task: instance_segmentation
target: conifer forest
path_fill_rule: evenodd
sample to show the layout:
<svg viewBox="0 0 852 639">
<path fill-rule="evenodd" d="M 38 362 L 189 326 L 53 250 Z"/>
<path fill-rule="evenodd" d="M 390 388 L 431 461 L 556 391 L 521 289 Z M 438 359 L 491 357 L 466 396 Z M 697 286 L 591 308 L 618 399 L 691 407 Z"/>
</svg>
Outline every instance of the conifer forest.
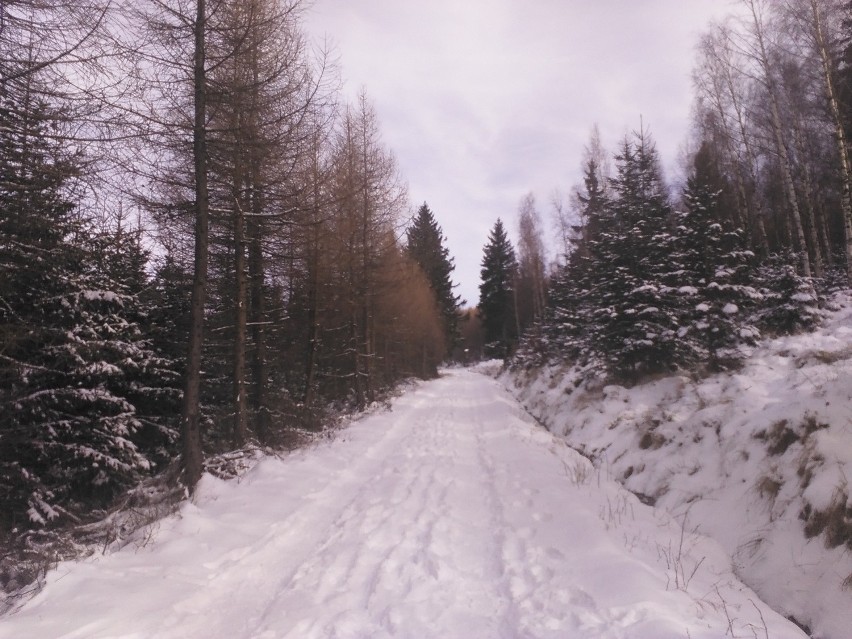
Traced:
<svg viewBox="0 0 852 639">
<path fill-rule="evenodd" d="M 251 440 L 264 446 L 286 446 L 297 430 L 320 430 L 330 405 L 364 407 L 404 376 L 433 376 L 456 338 L 456 300 L 449 277 L 453 267 L 438 224 L 425 204 L 411 225 L 406 190 L 391 153 L 382 143 L 377 118 L 366 95 L 342 105 L 327 56 L 307 42 L 300 22 L 305 3 L 291 0 L 200 2 L 4 2 L 0 8 L 2 63 L 0 122 L 0 327 L 0 532 L 78 523 L 149 474 L 169 472 L 191 490 L 200 475 L 205 454 L 238 449 Z"/>
<path fill-rule="evenodd" d="M 179 496 L 191 495 L 210 461 L 250 447 L 283 450 L 325 429 L 339 412 L 367 409 L 407 378 L 436 378 L 441 365 L 498 358 L 517 368 L 569 361 L 589 377 L 631 384 L 679 369 L 700 376 L 739 368 L 759 338 L 811 330 L 828 295 L 852 283 L 852 3 L 845 0 L 738 0 L 739 19 L 707 26 L 695 51 L 693 124 L 684 159 L 685 184 L 676 185 L 665 177 L 650 122 L 627 134 L 615 149 L 605 149 L 596 127 L 578 160 L 583 180 L 565 198 L 543 204 L 530 193 L 507 211 L 496 211 L 481 248 L 479 300 L 461 300 L 441 218 L 466 213 L 431 209 L 427 192 L 414 205 L 366 90 L 350 101 L 342 95 L 335 57 L 307 37 L 303 24 L 307 0 L 0 0 L 0 544 L 26 550 L 56 531 L 80 529 L 137 499 L 155 477 Z"/>
</svg>

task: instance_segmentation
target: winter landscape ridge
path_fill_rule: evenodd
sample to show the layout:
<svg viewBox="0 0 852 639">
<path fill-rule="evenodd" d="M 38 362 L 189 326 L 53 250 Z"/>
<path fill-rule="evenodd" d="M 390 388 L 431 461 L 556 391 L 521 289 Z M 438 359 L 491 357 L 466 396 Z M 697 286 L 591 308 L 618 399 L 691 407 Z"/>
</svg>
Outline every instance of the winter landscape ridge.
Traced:
<svg viewBox="0 0 852 639">
<path fill-rule="evenodd" d="M 849 430 L 849 369 L 852 365 L 852 308 L 847 303 L 815 333 L 772 340 L 760 345 L 742 371 L 694 382 L 673 376 L 630 388 L 573 389 L 570 371 L 503 372 L 498 382 L 481 373 L 500 374 L 500 362 L 480 365 L 478 371 L 451 369 L 342 429 L 336 438 L 280 459 L 264 458 L 241 479 L 226 482 L 205 474 L 196 497 L 175 515 L 136 533 L 119 551 L 61 565 L 49 574 L 43 592 L 0 621 L 0 637 L 317 637 L 604 637 L 636 639 L 809 636 L 784 616 L 807 625 L 812 637 L 843 639 L 850 628 L 848 581 L 852 560 L 841 543 L 828 550 L 826 531 L 815 532 L 801 512 L 822 512 L 844 499 L 852 455 L 840 437 Z M 502 387 L 505 383 L 552 432 L 547 432 Z M 647 506 L 615 481 L 619 480 L 658 507 Z M 807 486 L 797 470 L 808 468 Z"/>
</svg>

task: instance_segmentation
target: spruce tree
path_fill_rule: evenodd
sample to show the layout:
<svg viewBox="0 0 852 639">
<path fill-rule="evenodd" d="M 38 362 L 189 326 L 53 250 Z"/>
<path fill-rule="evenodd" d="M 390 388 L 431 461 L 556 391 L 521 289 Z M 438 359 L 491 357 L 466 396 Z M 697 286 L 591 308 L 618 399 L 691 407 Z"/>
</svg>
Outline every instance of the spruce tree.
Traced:
<svg viewBox="0 0 852 639">
<path fill-rule="evenodd" d="M 604 247 L 600 245 L 601 233 L 608 225 L 607 216 L 611 214 L 607 195 L 599 177 L 599 168 L 595 159 L 591 157 L 584 166 L 584 191 L 577 193 L 579 224 L 574 227 L 573 249 L 565 264 L 559 268 L 551 284 L 544 326 L 544 333 L 551 354 L 572 360 L 585 359 L 590 353 L 586 341 L 587 329 L 591 321 L 590 314 L 593 294 L 591 290 L 595 264 L 592 258 L 593 252 Z"/>
<path fill-rule="evenodd" d="M 707 362 L 710 371 L 728 370 L 737 367 L 744 356 L 743 346 L 754 342 L 758 335 L 758 330 L 748 323 L 747 312 L 759 296 L 750 283 L 750 262 L 754 256 L 746 249 L 742 231 L 733 227 L 731 221 L 733 217 L 725 208 L 728 186 L 717 168 L 709 146 L 703 145 L 695 155 L 693 171 L 687 181 L 683 197 L 686 209 L 679 219 L 677 249 L 672 259 L 683 267 L 677 278 L 680 293 L 688 302 L 681 324 L 683 328 L 680 340 L 696 358 Z"/>
<path fill-rule="evenodd" d="M 514 250 L 508 238 L 502 222 L 499 218 L 491 231 L 483 253 L 481 268 L 480 298 L 478 308 L 485 336 L 484 355 L 491 357 L 504 358 L 509 355 L 518 337 L 514 298 L 514 285 L 517 269 L 517 265 Z"/>
<path fill-rule="evenodd" d="M 621 153 L 616 156 L 617 174 L 611 182 L 614 197 L 610 206 L 611 214 L 602 216 L 596 239 L 590 242 L 591 273 L 589 290 L 594 294 L 588 320 L 588 341 L 590 348 L 605 364 L 608 371 L 617 377 L 634 381 L 645 375 L 670 370 L 679 359 L 678 326 L 679 316 L 677 294 L 666 282 L 679 267 L 670 261 L 673 239 L 670 226 L 672 211 L 663 181 L 655 148 L 649 136 L 642 132 L 635 142 L 625 138 Z"/>
<path fill-rule="evenodd" d="M 177 453 L 183 358 L 185 351 L 186 337 L 168 330 L 170 323 L 176 321 L 185 325 L 188 318 L 189 284 L 181 285 L 180 273 L 171 271 L 164 296 L 162 281 L 151 281 L 146 270 L 151 256 L 143 246 L 141 229 L 123 230 L 120 226 L 116 231 L 94 238 L 92 252 L 95 260 L 90 260 L 91 280 L 99 290 L 112 292 L 121 303 L 119 314 L 123 321 L 122 330 L 113 333 L 113 347 L 126 354 L 121 363 L 121 374 L 111 381 L 111 388 L 115 394 L 124 398 L 133 406 L 138 425 L 131 440 L 157 470 L 174 460 Z M 180 310 L 171 309 L 169 302 L 180 297 Z M 170 332 L 168 339 L 163 339 L 163 332 Z"/>
<path fill-rule="evenodd" d="M 458 323 L 461 298 L 453 293 L 454 285 L 451 278 L 455 266 L 448 249 L 444 245 L 446 240 L 441 229 L 425 201 L 418 211 L 413 223 L 407 230 L 407 253 L 418 264 L 425 274 L 434 294 L 439 311 L 443 321 L 445 342 L 448 353 L 452 353 L 459 341 L 459 330 Z"/>
<path fill-rule="evenodd" d="M 799 274 L 795 266 L 796 256 L 794 252 L 789 250 L 770 255 L 756 268 L 755 284 L 762 298 L 760 305 L 754 315 L 754 322 L 763 331 L 772 335 L 788 335 L 813 329 L 820 323 L 819 300 L 813 288 L 813 280 Z"/>
<path fill-rule="evenodd" d="M 143 346 L 139 324 L 133 316 L 133 301 L 99 266 L 93 244 L 72 202 L 64 196 L 76 170 L 74 159 L 63 154 L 50 135 L 60 116 L 22 87 L 21 95 L 0 94 L 0 238 L 0 395 L 0 532 L 75 517 L 93 506 L 106 504 L 117 492 L 150 468 L 150 463 L 134 440 L 142 425 L 129 395 L 140 390 L 132 384 L 149 365 L 150 353 Z"/>
<path fill-rule="evenodd" d="M 65 237 L 77 233 L 71 214 L 73 206 L 61 194 L 61 186 L 74 170 L 73 164 L 45 139 L 54 115 L 43 103 L 33 101 L 29 86 L 12 84 L 0 92 L 0 382 L 0 508 L 4 513 L 0 518 L 0 529 L 27 518 L 28 501 L 37 496 L 38 478 L 32 476 L 27 468 L 28 460 L 19 458 L 16 450 L 18 442 L 26 442 L 32 436 L 26 426 L 20 423 L 17 400 L 24 397 L 34 374 L 44 368 L 33 356 L 46 345 L 41 312 L 44 300 L 55 299 L 62 293 L 63 274 L 79 255 L 75 255 L 65 246 Z M 35 510 L 35 516 L 44 517 Z"/>
</svg>

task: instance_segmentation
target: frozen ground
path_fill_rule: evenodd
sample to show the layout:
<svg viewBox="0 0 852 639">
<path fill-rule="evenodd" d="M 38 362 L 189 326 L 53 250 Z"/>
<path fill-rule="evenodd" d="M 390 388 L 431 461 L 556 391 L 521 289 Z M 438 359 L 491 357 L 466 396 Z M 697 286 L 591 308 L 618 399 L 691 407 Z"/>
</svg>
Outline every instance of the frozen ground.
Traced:
<svg viewBox="0 0 852 639">
<path fill-rule="evenodd" d="M 179 515 L 165 520 L 120 552 L 58 567 L 41 593 L 13 615 L 0 619 L 0 638 L 266 638 L 320 639 L 345 638 L 553 638 L 720 639 L 727 636 L 787 639 L 806 637 L 801 631 L 765 605 L 732 575 L 730 559 L 717 543 L 690 533 L 667 514 L 646 506 L 533 421 L 498 382 L 470 371 L 450 371 L 437 381 L 420 386 L 394 402 L 392 410 L 356 421 L 334 440 L 283 459 L 264 459 L 239 482 L 224 482 L 205 475 L 195 502 L 185 504 Z"/>
<path fill-rule="evenodd" d="M 717 539 L 734 560 L 737 574 L 778 610 L 806 624 L 817 639 L 850 639 L 852 635 L 852 478 L 852 299 L 848 293 L 835 299 L 838 307 L 815 333 L 764 341 L 737 374 L 718 374 L 696 382 L 685 376 L 662 378 L 632 388 L 581 384 L 576 370 L 556 367 L 504 374 L 502 378 L 533 414 L 566 442 L 595 460 L 595 465 L 637 493 L 647 495 L 689 527 Z"/>
</svg>

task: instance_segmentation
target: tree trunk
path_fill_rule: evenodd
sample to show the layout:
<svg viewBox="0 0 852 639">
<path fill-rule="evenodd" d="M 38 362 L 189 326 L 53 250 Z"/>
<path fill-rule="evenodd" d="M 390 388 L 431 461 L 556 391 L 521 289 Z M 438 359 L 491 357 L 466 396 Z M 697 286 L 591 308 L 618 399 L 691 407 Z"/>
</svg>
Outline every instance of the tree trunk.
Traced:
<svg viewBox="0 0 852 639">
<path fill-rule="evenodd" d="M 189 342 L 182 412 L 182 461 L 184 481 L 192 494 L 202 474 L 202 454 L 200 430 L 200 379 L 208 264 L 209 220 L 209 196 L 207 179 L 208 163 L 206 116 L 207 101 L 205 36 L 206 22 L 206 0 L 197 0 L 194 39 L 193 89 L 194 95 L 193 146 L 195 194 L 195 247 Z"/>
<path fill-rule="evenodd" d="M 260 443 L 269 444 L 270 416 L 267 393 L 268 369 L 265 292 L 264 233 L 263 213 L 265 208 L 262 162 L 262 152 L 263 142 L 260 128 L 261 110 L 259 97 L 262 84 L 259 59 L 261 44 L 258 33 L 258 25 L 253 23 L 250 48 L 250 67 L 252 82 L 250 89 L 250 104 L 247 115 L 247 136 L 251 145 L 248 162 L 248 208 L 250 215 L 246 226 L 248 245 L 248 307 L 250 334 L 253 347 L 250 364 L 251 390 L 249 397 L 254 420 L 255 430 Z"/>
<path fill-rule="evenodd" d="M 801 123 L 796 119 L 793 124 L 794 138 L 797 152 L 802 159 L 802 186 L 805 196 L 805 207 L 810 217 L 810 224 L 807 229 L 809 241 L 813 251 L 813 269 L 815 277 L 823 277 L 823 256 L 822 246 L 820 241 L 815 196 L 814 196 L 812 172 L 806 158 L 808 156 L 803 134 L 801 128 Z"/>
<path fill-rule="evenodd" d="M 305 365 L 305 378 L 304 401 L 306 407 L 311 408 L 314 398 L 316 371 L 316 363 L 319 335 L 318 305 L 319 301 L 319 225 L 312 221 L 313 226 L 311 233 L 310 246 L 308 250 L 308 316 L 307 320 L 309 332 L 307 342 L 307 349 Z"/>
<path fill-rule="evenodd" d="M 794 240 L 800 252 L 802 273 L 805 278 L 812 277 L 813 271 L 809 254 L 809 248 L 805 233 L 792 174 L 792 167 L 783 137 L 783 131 L 778 106 L 772 89 L 770 89 L 770 104 L 774 141 L 779 158 L 781 175 L 793 225 Z M 815 265 L 822 269 L 817 259 Z"/>
<path fill-rule="evenodd" d="M 364 382 L 361 370 L 361 357 L 359 349 L 359 332 L 357 318 L 357 310 L 353 308 L 353 314 L 350 323 L 350 341 L 352 352 L 354 375 L 354 386 L 356 394 L 357 409 L 362 410 L 365 406 L 365 401 Z"/>
<path fill-rule="evenodd" d="M 802 274 L 807 278 L 812 276 L 811 262 L 794 184 L 791 162 L 784 138 L 781 117 L 778 102 L 778 93 L 764 39 L 763 25 L 761 19 L 758 15 L 754 0 L 746 0 L 753 18 L 755 30 L 754 35 L 757 40 L 759 61 L 768 93 L 771 119 L 774 141 L 780 164 L 781 175 L 793 225 L 793 231 L 801 253 L 801 262 Z"/>
<path fill-rule="evenodd" d="M 232 372 L 232 390 L 233 416 L 231 437 L 233 446 L 238 449 L 246 443 L 248 432 L 248 418 L 246 369 L 248 285 L 246 267 L 246 229 L 245 200 L 246 175 L 245 164 L 247 152 L 258 151 L 251 146 L 255 143 L 254 128 L 250 126 L 255 108 L 254 99 L 245 100 L 247 90 L 253 94 L 255 90 L 247 89 L 247 72 L 256 72 L 256 62 L 245 60 L 247 43 L 243 40 L 234 45 L 233 53 L 234 57 L 228 97 L 230 140 L 229 148 L 231 167 L 231 206 L 233 230 L 233 251 L 234 285 L 233 300 L 234 324 Z M 237 27 L 251 31 L 253 25 L 248 21 L 244 26 L 237 17 Z M 246 64 L 252 65 L 249 69 L 244 68 Z"/>
<path fill-rule="evenodd" d="M 828 100 L 834 127 L 840 164 L 842 189 L 841 200 L 841 205 L 844 227 L 845 250 L 848 282 L 852 286 L 852 164 L 850 160 L 844 127 L 832 74 L 832 62 L 827 47 L 822 25 L 822 19 L 817 0 L 811 0 L 811 5 L 816 46 L 820 57 L 826 94 Z"/>
<path fill-rule="evenodd" d="M 249 237 L 248 260 L 250 294 L 251 336 L 254 348 L 251 362 L 252 394 L 252 406 L 256 419 L 256 429 L 259 440 L 263 443 L 268 443 L 270 417 L 266 390 L 268 373 L 265 321 L 266 314 L 264 289 L 265 275 L 262 240 L 262 225 L 258 217 L 262 210 L 256 173 L 253 168 L 251 209 L 252 217 L 248 225 Z"/>
<path fill-rule="evenodd" d="M 232 440 L 234 447 L 239 448 L 245 444 L 247 437 L 246 351 L 247 337 L 247 286 L 245 244 L 245 218 L 240 201 L 240 189 L 235 186 L 233 195 L 234 201 L 233 217 L 234 231 L 234 267 L 235 271 L 234 322 L 233 396 L 234 410 Z M 235 174 L 235 181 L 239 184 L 242 180 L 241 176 Z M 239 169 L 235 172 L 239 174 Z"/>
<path fill-rule="evenodd" d="M 374 277 L 372 260 L 371 243 L 372 232 L 374 228 L 370 205 L 372 194 L 372 184 L 369 178 L 371 173 L 368 154 L 367 122 L 362 122 L 362 178 L 363 182 L 362 241 L 362 264 L 364 280 L 362 320 L 363 328 L 365 387 L 368 402 L 374 401 L 374 380 L 373 324 L 372 304 L 374 292 L 372 282 Z"/>
</svg>

